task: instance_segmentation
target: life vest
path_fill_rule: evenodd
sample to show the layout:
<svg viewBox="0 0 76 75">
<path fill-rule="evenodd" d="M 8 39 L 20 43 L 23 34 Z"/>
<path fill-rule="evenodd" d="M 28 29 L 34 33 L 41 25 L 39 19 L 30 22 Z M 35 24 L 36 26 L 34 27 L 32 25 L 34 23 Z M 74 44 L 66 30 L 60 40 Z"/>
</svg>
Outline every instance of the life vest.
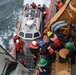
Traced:
<svg viewBox="0 0 76 75">
<path fill-rule="evenodd" d="M 20 57 L 19 62 L 22 64 L 24 64 L 23 58 L 22 60 Z"/>
<path fill-rule="evenodd" d="M 23 49 L 24 43 L 21 39 L 18 44 L 17 42 L 15 45 L 16 47 L 17 52 L 19 49 L 21 54 L 22 52 L 23 54 Z"/>
<path fill-rule="evenodd" d="M 29 48 L 35 49 L 39 48 L 38 47 L 32 44 L 32 41 L 29 45 Z"/>
<path fill-rule="evenodd" d="M 19 50 L 21 54 L 24 54 L 23 48 L 22 48 Z"/>
<path fill-rule="evenodd" d="M 56 47 L 60 46 L 62 43 L 62 41 L 57 38 L 56 37 L 53 41 L 53 45 Z"/>
<path fill-rule="evenodd" d="M 15 44 L 17 52 L 19 49 L 20 51 L 21 46 L 20 43 L 17 43 Z"/>
<path fill-rule="evenodd" d="M 54 52 L 54 50 L 50 47 L 48 47 L 48 52 L 51 54 L 55 53 Z"/>
<path fill-rule="evenodd" d="M 21 40 L 20 39 L 20 43 L 21 47 L 23 47 L 25 43 Z"/>
<path fill-rule="evenodd" d="M 63 4 L 61 0 L 59 3 L 58 10 L 60 10 L 63 6 Z"/>
</svg>

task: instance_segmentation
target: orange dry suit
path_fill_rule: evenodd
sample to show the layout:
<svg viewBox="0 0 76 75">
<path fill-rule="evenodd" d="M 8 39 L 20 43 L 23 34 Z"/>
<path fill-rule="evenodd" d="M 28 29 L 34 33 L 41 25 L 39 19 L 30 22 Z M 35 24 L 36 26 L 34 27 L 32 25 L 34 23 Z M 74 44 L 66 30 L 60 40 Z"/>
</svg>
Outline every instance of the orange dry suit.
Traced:
<svg viewBox="0 0 76 75">
<path fill-rule="evenodd" d="M 24 54 L 23 49 L 24 43 L 21 39 L 18 44 L 17 42 L 15 45 L 16 45 L 16 50 L 20 52 L 22 54 Z"/>
<path fill-rule="evenodd" d="M 13 38 L 14 44 L 18 38 L 19 41 L 20 39 L 20 38 L 17 34 L 16 36 L 13 36 Z"/>
<path fill-rule="evenodd" d="M 39 54 L 38 46 L 33 45 L 32 42 L 29 44 L 29 49 L 34 56 L 33 58 L 34 60 L 32 61 L 36 61 L 34 63 L 36 66 L 36 62 L 38 59 L 38 52 Z M 38 43 L 37 42 L 37 44 L 38 44 Z"/>
<path fill-rule="evenodd" d="M 60 1 L 58 6 L 58 10 L 60 10 L 63 6 L 63 5 L 62 1 Z"/>
</svg>

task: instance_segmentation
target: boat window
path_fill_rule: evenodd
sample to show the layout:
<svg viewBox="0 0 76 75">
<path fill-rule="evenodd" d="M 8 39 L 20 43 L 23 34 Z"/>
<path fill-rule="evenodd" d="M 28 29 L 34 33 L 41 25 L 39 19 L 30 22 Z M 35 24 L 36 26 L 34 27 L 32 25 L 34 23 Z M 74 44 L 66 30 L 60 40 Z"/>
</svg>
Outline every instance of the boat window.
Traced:
<svg viewBox="0 0 76 75">
<path fill-rule="evenodd" d="M 24 33 L 22 32 L 20 32 L 19 35 L 23 37 L 24 37 Z"/>
<path fill-rule="evenodd" d="M 37 31 L 35 34 L 34 32 L 34 37 L 38 37 L 39 35 L 39 33 Z"/>
<path fill-rule="evenodd" d="M 25 38 L 32 38 L 32 34 L 30 33 L 26 33 L 25 36 Z"/>
</svg>

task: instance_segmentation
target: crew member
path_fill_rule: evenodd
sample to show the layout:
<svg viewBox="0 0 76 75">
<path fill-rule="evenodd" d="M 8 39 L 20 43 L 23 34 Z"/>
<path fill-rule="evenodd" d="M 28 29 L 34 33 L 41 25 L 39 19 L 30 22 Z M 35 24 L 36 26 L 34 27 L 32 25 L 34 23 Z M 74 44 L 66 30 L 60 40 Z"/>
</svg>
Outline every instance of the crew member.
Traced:
<svg viewBox="0 0 76 75">
<path fill-rule="evenodd" d="M 39 43 L 35 41 L 30 42 L 30 44 L 29 44 L 29 49 L 34 56 L 36 60 L 38 60 L 39 49 L 38 51 Z M 36 65 L 36 62 L 35 62 L 35 65 Z M 33 59 L 34 59 L 34 58 Z M 34 60 L 35 61 L 35 60 Z"/>
<path fill-rule="evenodd" d="M 36 4 L 33 2 L 29 5 L 33 7 L 32 8 L 36 9 Z"/>
<path fill-rule="evenodd" d="M 40 41 L 40 47 L 41 45 L 40 49 L 41 47 L 40 55 L 44 55 L 44 58 L 48 61 L 48 65 L 52 63 L 54 60 L 55 62 L 56 57 L 56 53 L 55 52 L 50 46 L 48 47 L 45 45 L 47 44 L 42 41 Z"/>
<path fill-rule="evenodd" d="M 38 67 L 36 71 L 36 75 L 49 75 L 49 73 L 46 67 L 47 67 L 47 62 L 48 64 L 47 60 L 46 60 L 43 58 L 41 58 L 39 62 Z"/>
<path fill-rule="evenodd" d="M 72 65 L 73 64 L 75 64 L 76 50 L 76 46 L 71 42 L 67 42 L 65 45 L 65 47 L 68 51 L 69 49 L 69 52 L 66 56 L 67 60 L 69 58 L 71 58 Z"/>
<path fill-rule="evenodd" d="M 64 34 L 53 34 L 53 32 L 49 31 L 48 30 L 47 35 L 49 39 L 49 40 L 46 44 L 47 46 L 51 45 L 52 49 L 55 50 L 61 50 L 59 49 L 64 48 L 64 43 L 68 42 L 70 40 L 66 40 L 64 37 Z"/>
<path fill-rule="evenodd" d="M 54 62 L 56 58 L 56 54 L 54 50 L 49 46 L 47 49 L 48 50 L 48 54 L 44 57 L 48 62 L 48 65 L 52 64 L 52 62 Z"/>
<path fill-rule="evenodd" d="M 58 12 L 58 8 L 60 0 L 56 0 L 55 3 L 56 8 L 56 12 Z"/>
<path fill-rule="evenodd" d="M 42 14 L 42 20 L 43 22 L 46 18 L 47 12 L 45 10 Z"/>
<path fill-rule="evenodd" d="M 20 38 L 15 32 L 13 38 L 14 43 L 16 43 L 17 38 L 19 41 Z"/>
<path fill-rule="evenodd" d="M 40 55 L 44 55 L 48 54 L 47 46 L 46 45 L 44 41 L 40 41 L 39 43 L 40 47 L 39 49 Z"/>
<path fill-rule="evenodd" d="M 23 50 L 24 42 L 21 40 L 16 40 L 16 51 L 18 51 L 22 54 L 24 54 Z"/>
</svg>

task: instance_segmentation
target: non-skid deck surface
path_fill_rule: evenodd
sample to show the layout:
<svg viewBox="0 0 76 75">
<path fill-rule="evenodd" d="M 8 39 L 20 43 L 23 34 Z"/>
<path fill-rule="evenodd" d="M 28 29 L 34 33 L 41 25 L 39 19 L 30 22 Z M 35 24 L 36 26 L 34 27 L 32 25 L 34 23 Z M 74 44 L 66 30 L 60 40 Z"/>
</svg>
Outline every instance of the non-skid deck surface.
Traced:
<svg viewBox="0 0 76 75">
<path fill-rule="evenodd" d="M 33 63 L 33 56 L 28 47 L 29 47 L 29 42 L 30 44 L 31 40 L 23 40 L 25 43 L 23 50 L 24 50 L 24 55 L 20 54 L 19 53 L 18 59 L 21 58 L 23 59 L 27 69 L 32 73 L 33 73 L 35 69 L 35 65 Z M 35 40 L 38 41 L 40 41 L 40 39 Z"/>
<path fill-rule="evenodd" d="M 71 65 L 70 61 L 64 63 L 60 63 L 58 59 L 59 55 L 57 51 L 56 50 L 56 55 L 57 57 L 55 61 L 55 62 L 52 63 L 52 70 L 51 75 L 60 75 L 60 73 L 63 75 L 68 75 L 66 74 L 71 75 Z"/>
</svg>

